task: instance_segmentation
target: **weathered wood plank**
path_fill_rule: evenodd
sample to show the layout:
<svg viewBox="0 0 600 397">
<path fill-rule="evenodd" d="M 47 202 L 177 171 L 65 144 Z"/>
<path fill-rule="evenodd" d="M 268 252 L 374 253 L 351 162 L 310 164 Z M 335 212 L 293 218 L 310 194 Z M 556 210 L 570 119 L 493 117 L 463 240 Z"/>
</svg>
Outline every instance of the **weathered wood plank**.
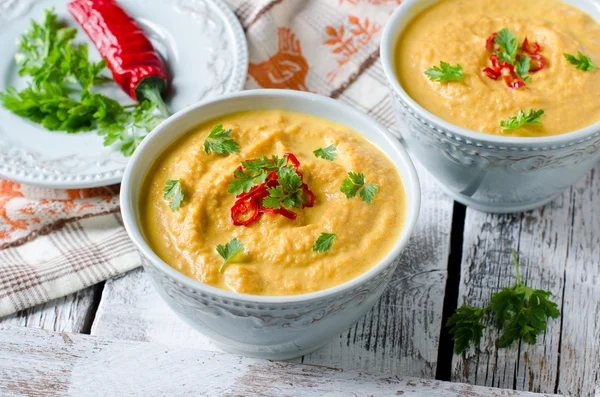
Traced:
<svg viewBox="0 0 600 397">
<path fill-rule="evenodd" d="M 417 230 L 387 291 L 372 311 L 349 330 L 322 349 L 304 358 L 305 363 L 336 366 L 347 370 L 365 370 L 395 373 L 422 378 L 434 378 L 435 374 L 446 274 L 446 262 L 448 254 L 453 202 L 439 191 L 425 171 L 419 169 L 422 180 L 423 202 Z M 91 334 L 120 339 L 156 342 L 172 346 L 190 347 L 206 350 L 218 350 L 208 339 L 196 332 L 175 315 L 166 305 L 155 291 L 148 277 L 140 270 L 136 270 L 120 278 L 106 283 Z"/>
<path fill-rule="evenodd" d="M 131 396 L 246 395 L 279 396 L 327 396 L 408 395 L 417 397 L 460 396 L 485 397 L 519 395 L 525 397 L 532 397 L 537 395 L 459 384 L 396 376 L 376 375 L 327 367 L 251 359 L 226 354 L 181 348 L 166 348 L 157 344 L 106 339 L 78 334 L 59 333 L 23 328 L 12 328 L 0 332 L 0 393 L 4 396 L 109 396 L 124 395 Z"/>
<path fill-rule="evenodd" d="M 598 167 L 571 190 L 570 195 L 570 221 L 572 228 L 568 241 L 568 260 L 566 264 L 562 313 L 561 355 L 560 353 L 558 392 L 563 394 L 600 397 L 600 203 L 600 167 Z"/>
<path fill-rule="evenodd" d="M 98 286 L 94 286 L 64 297 L 31 308 L 0 319 L 0 329 L 12 326 L 19 326 L 39 328 L 61 332 L 63 331 L 77 333 L 88 331 L 95 311 L 95 300 L 98 296 L 100 290 Z"/>
<path fill-rule="evenodd" d="M 496 349 L 495 344 L 498 334 L 493 327 L 488 328 L 479 353 L 471 350 L 462 357 L 453 357 L 453 380 L 481 385 L 544 392 L 561 392 L 569 395 L 592 396 L 600 373 L 600 349 L 599 345 L 600 325 L 597 320 L 600 309 L 600 212 L 596 201 L 600 196 L 600 183 L 595 175 L 591 174 L 555 201 L 542 209 L 522 214 L 497 216 L 467 210 L 459 303 L 479 306 L 487 304 L 492 293 L 515 283 L 515 275 L 510 253 L 513 248 L 519 251 L 521 259 L 521 277 L 529 286 L 549 290 L 561 307 L 562 320 L 550 321 L 546 332 L 534 346 L 515 343 L 510 349 Z"/>
<path fill-rule="evenodd" d="M 422 191 L 422 207 L 418 224 L 410 244 L 405 252 L 390 284 L 378 304 L 362 319 L 350 329 L 322 349 L 305 357 L 302 362 L 325 365 L 333 365 L 348 369 L 388 372 L 424 378 L 435 378 L 439 338 L 442 319 L 442 311 L 446 280 L 453 207 L 453 201 L 440 191 L 430 175 L 423 169 L 419 167 Z"/>
<path fill-rule="evenodd" d="M 149 276 L 145 274 L 143 269 L 139 268 L 120 277 L 106 282 L 101 299 L 91 331 L 92 335 L 118 339 L 154 342 L 174 346 L 195 348 L 205 350 L 219 350 L 208 339 L 188 325 L 173 312 L 156 292 Z"/>
</svg>

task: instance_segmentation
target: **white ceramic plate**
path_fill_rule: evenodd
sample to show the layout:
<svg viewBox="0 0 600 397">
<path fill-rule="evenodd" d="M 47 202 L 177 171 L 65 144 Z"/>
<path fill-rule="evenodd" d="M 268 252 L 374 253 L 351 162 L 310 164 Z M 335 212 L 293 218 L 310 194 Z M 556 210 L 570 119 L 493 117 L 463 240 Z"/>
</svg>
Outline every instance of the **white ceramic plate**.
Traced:
<svg viewBox="0 0 600 397">
<path fill-rule="evenodd" d="M 172 113 L 207 97 L 241 90 L 245 82 L 248 62 L 247 46 L 242 28 L 232 11 L 220 0 L 119 0 L 120 5 L 145 28 L 155 47 L 165 59 L 171 78 L 171 91 L 166 103 Z M 120 182 L 128 159 L 121 154 L 117 147 L 104 147 L 102 138 L 91 132 L 75 134 L 48 131 L 37 125 L 15 115 L 0 106 L 0 176 L 23 183 L 55 188 L 77 188 L 103 186 Z M 100 56 L 94 46 L 69 13 L 66 0 L 0 0 L 0 88 L 14 86 L 18 89 L 25 87 L 25 82 L 17 73 L 17 68 L 13 60 L 16 49 L 15 41 L 30 25 L 30 19 L 41 20 L 45 8 L 54 7 L 60 20 L 79 29 L 77 41 L 88 43 L 91 60 L 98 60 Z M 124 103 L 131 100 L 118 86 L 113 84 L 102 92 Z"/>
</svg>

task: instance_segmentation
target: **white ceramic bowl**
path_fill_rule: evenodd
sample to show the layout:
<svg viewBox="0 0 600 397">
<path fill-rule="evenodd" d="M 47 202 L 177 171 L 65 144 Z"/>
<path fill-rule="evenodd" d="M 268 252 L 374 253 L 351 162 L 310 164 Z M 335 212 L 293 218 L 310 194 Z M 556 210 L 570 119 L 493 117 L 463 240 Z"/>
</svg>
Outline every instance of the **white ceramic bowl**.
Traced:
<svg viewBox="0 0 600 397">
<path fill-rule="evenodd" d="M 520 138 L 490 135 L 468 130 L 452 124 L 434 115 L 415 102 L 405 91 L 396 79 L 394 54 L 397 39 L 415 15 L 440 0 L 405 0 L 389 19 L 382 37 L 381 56 L 384 70 L 394 98 L 393 103 L 403 140 L 412 155 L 430 171 L 448 193 L 461 203 L 483 211 L 502 213 L 523 211 L 539 207 L 547 203 L 590 171 L 600 158 L 600 123 L 563 135 L 535 138 Z M 596 20 L 600 20 L 600 2 L 592 0 L 567 0 L 566 2 L 588 13 Z"/>
<path fill-rule="evenodd" d="M 396 259 L 407 244 L 416 222 L 420 205 L 420 187 L 416 172 L 408 154 L 395 138 L 380 124 L 352 108 L 334 100 L 313 94 L 280 90 L 256 90 L 227 95 L 189 107 L 165 121 L 150 134 L 136 151 L 126 169 L 122 184 L 121 199 L 122 215 L 127 232 L 141 253 L 144 267 L 151 276 L 160 295 L 177 314 L 224 350 L 243 355 L 274 359 L 289 359 L 315 350 L 346 329 L 368 311 L 377 301 L 391 278 L 397 263 Z M 283 109 L 310 114 L 346 125 L 363 135 L 389 156 L 402 176 L 407 196 L 407 208 L 405 225 L 394 247 L 384 259 L 364 274 L 344 284 L 325 290 L 307 294 L 283 297 L 259 296 L 240 294 L 205 285 L 180 273 L 161 260 L 149 247 L 140 228 L 138 204 L 142 182 L 155 159 L 177 139 L 204 121 L 235 112 L 260 109 Z"/>
</svg>

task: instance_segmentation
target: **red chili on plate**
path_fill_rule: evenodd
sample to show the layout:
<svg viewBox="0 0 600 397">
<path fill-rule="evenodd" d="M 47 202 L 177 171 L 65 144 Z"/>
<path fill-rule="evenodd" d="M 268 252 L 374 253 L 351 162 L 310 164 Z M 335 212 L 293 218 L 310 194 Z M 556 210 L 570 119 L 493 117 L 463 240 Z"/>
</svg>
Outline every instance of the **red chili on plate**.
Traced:
<svg viewBox="0 0 600 397">
<path fill-rule="evenodd" d="M 161 96 L 168 89 L 168 76 L 166 67 L 143 30 L 114 0 L 73 0 L 68 5 L 69 10 L 93 42 L 106 62 L 113 75 L 114 79 L 130 97 L 138 101 L 149 100 L 155 103 L 164 116 L 168 117 L 169 113 Z"/>
</svg>

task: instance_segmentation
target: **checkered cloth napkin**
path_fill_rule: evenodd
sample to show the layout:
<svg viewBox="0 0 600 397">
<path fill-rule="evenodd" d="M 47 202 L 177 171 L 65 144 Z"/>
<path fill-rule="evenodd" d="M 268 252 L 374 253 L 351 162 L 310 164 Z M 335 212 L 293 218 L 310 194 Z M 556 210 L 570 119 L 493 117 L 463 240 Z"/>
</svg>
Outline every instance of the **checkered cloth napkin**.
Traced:
<svg viewBox="0 0 600 397">
<path fill-rule="evenodd" d="M 394 122 L 391 102 L 379 59 L 379 41 L 385 21 L 402 0 L 226 0 L 246 30 L 250 53 L 249 75 L 246 88 L 284 88 L 309 91 L 339 99 L 372 116 L 393 129 Z M 77 190 L 47 190 L 0 180 L 0 317 L 77 291 L 140 265 L 140 259 L 124 230 L 118 215 L 118 187 Z"/>
</svg>

